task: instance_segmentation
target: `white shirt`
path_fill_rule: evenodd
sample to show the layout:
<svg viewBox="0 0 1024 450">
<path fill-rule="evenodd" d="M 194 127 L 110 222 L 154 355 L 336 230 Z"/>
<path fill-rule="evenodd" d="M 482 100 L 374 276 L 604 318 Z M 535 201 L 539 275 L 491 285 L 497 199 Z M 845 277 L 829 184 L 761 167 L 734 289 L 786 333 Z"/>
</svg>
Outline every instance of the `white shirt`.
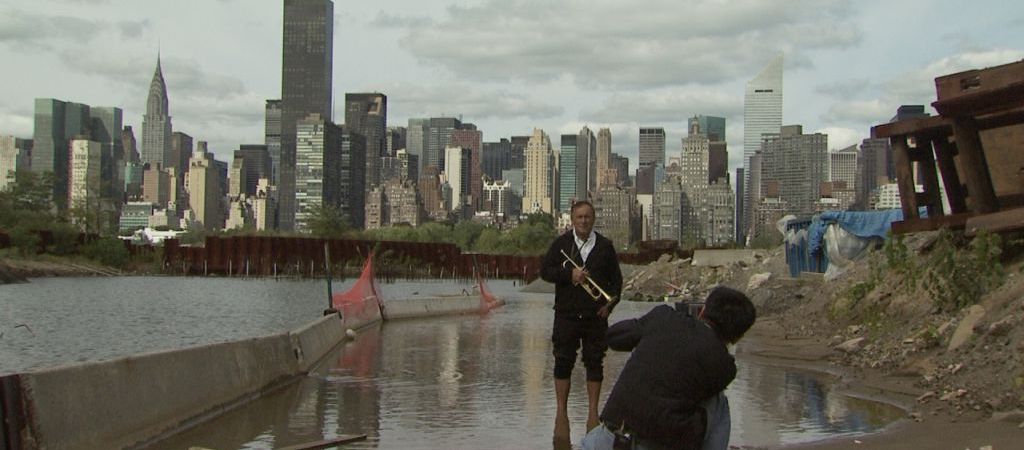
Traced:
<svg viewBox="0 0 1024 450">
<path fill-rule="evenodd" d="M 588 237 L 585 241 L 579 238 L 575 230 L 572 233 L 576 245 L 579 250 L 580 256 L 585 264 L 589 255 L 589 254 L 594 247 L 596 242 L 596 234 L 592 229 Z"/>
</svg>

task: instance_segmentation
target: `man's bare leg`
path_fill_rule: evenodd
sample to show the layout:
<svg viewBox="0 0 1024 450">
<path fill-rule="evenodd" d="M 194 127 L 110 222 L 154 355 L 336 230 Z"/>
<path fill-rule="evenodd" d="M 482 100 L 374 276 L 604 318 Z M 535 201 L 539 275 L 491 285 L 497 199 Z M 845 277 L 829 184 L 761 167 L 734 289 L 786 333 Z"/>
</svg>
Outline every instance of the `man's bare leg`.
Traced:
<svg viewBox="0 0 1024 450">
<path fill-rule="evenodd" d="M 556 397 L 557 405 L 554 430 L 553 434 L 555 439 L 569 439 L 570 431 L 569 420 L 567 414 L 567 405 L 571 382 L 570 379 L 559 379 L 555 378 L 555 385 Z"/>
<path fill-rule="evenodd" d="M 587 424 L 587 430 L 588 432 L 600 424 L 598 413 L 598 405 L 600 397 L 602 382 L 600 381 L 587 381 L 587 389 L 589 406 Z"/>
</svg>

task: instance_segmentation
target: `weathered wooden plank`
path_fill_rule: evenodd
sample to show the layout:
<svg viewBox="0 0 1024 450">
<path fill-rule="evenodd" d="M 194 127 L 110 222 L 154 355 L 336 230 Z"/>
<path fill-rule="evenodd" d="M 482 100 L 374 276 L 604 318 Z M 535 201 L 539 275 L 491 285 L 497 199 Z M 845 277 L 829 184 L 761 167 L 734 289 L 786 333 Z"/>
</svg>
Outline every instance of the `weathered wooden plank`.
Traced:
<svg viewBox="0 0 1024 450">
<path fill-rule="evenodd" d="M 945 228 L 958 229 L 964 228 L 966 221 L 974 214 L 970 213 L 958 214 L 908 220 L 892 223 L 891 227 L 893 234 L 901 234 L 936 230 L 945 227 Z"/>
<path fill-rule="evenodd" d="M 905 221 L 919 218 L 918 209 L 918 205 L 911 162 L 909 158 L 907 141 L 905 136 L 896 136 L 890 137 L 891 146 L 896 172 L 897 182 L 900 193 L 901 201 L 901 207 Z"/>
<path fill-rule="evenodd" d="M 980 231 L 997 232 L 1019 230 L 1024 229 L 1024 208 L 1016 208 L 993 213 L 974 216 L 967 220 L 965 227 L 965 234 L 968 236 L 974 236 Z"/>
<path fill-rule="evenodd" d="M 955 144 L 949 143 L 947 139 L 940 139 L 933 142 L 937 163 L 950 206 L 950 214 L 959 214 L 967 211 L 963 188 L 956 169 L 954 158 L 957 152 Z"/>
<path fill-rule="evenodd" d="M 883 138 L 901 135 L 928 136 L 946 135 L 947 136 L 952 134 L 952 122 L 948 119 L 937 116 L 931 116 L 927 117 L 915 118 L 905 120 L 877 125 L 871 128 L 871 133 L 873 138 Z"/>
<path fill-rule="evenodd" d="M 937 173 L 937 168 L 935 163 L 931 140 L 926 140 L 917 142 L 919 156 L 918 159 L 918 172 L 922 180 L 924 191 L 925 204 L 928 212 L 928 216 L 933 217 L 942 215 L 946 213 L 943 209 L 942 202 Z"/>
<path fill-rule="evenodd" d="M 342 435 L 336 438 L 329 439 L 301 444 L 278 448 L 277 450 L 312 450 L 338 446 L 344 444 L 364 440 L 368 437 L 363 433 L 362 435 Z"/>
<path fill-rule="evenodd" d="M 971 203 L 971 211 L 979 213 L 987 213 L 997 211 L 999 207 L 983 150 L 975 120 L 971 118 L 962 118 L 954 121 L 953 127 L 961 165 L 963 170 L 968 199 Z"/>
</svg>

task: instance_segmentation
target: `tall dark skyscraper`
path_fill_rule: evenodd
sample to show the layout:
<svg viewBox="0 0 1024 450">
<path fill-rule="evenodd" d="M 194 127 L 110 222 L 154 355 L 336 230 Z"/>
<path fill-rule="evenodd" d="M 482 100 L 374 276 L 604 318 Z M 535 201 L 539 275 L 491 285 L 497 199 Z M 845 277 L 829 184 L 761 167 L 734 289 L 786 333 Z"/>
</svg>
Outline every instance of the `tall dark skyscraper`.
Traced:
<svg viewBox="0 0 1024 450">
<path fill-rule="evenodd" d="M 281 101 L 278 99 L 267 99 L 265 109 L 265 140 L 264 144 L 267 148 L 270 160 L 270 171 L 269 176 L 271 184 L 275 186 L 279 186 L 279 176 L 281 153 Z"/>
<path fill-rule="evenodd" d="M 380 184 L 380 173 L 381 157 L 385 155 L 387 98 L 384 94 L 376 93 L 345 93 L 345 127 L 351 132 L 364 136 L 366 145 L 365 150 L 366 178 L 365 189 L 368 191 Z"/>
<path fill-rule="evenodd" d="M 334 5 L 331 0 L 284 0 L 283 25 L 281 111 L 281 162 L 279 193 L 279 227 L 285 230 L 293 230 L 295 211 L 295 181 L 296 123 L 312 113 L 318 114 L 331 121 Z"/>
<path fill-rule="evenodd" d="M 664 168 L 665 162 L 665 133 L 664 128 L 658 127 L 642 127 L 639 131 L 639 165 L 643 166 L 659 164 Z"/>
<path fill-rule="evenodd" d="M 48 98 L 37 98 L 35 101 L 33 147 L 31 162 L 31 170 L 38 173 L 51 172 L 54 177 L 53 199 L 58 208 L 64 210 L 67 206 L 67 197 L 69 170 L 69 146 L 71 138 L 81 135 L 88 135 L 91 122 L 89 105 L 64 101 Z"/>
<path fill-rule="evenodd" d="M 158 55 L 157 63 L 151 83 L 147 100 L 146 113 L 143 120 L 141 157 L 143 163 L 159 164 L 164 168 L 172 166 L 176 163 L 170 160 L 170 147 L 172 130 L 171 117 L 169 113 L 169 104 L 166 86 L 162 73 L 160 59 Z"/>
</svg>

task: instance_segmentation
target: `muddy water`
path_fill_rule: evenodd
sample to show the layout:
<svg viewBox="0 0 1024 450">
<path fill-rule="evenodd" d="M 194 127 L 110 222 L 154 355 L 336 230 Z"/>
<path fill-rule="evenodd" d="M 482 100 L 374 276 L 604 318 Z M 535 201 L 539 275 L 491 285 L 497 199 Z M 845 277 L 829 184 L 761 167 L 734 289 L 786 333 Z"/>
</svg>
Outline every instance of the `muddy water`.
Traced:
<svg viewBox="0 0 1024 450">
<path fill-rule="evenodd" d="M 484 317 L 470 316 L 397 321 L 361 330 L 356 338 L 331 354 L 316 372 L 283 389 L 155 445 L 149 449 L 179 449 L 197 446 L 215 449 L 269 449 L 317 441 L 346 434 L 367 434 L 368 440 L 347 445 L 345 449 L 418 449 L 461 448 L 525 449 L 550 448 L 554 408 L 550 353 L 551 295 L 518 294 L 508 285 L 496 284 L 491 287 L 510 300 L 507 306 Z M 732 445 L 767 446 L 873 432 L 901 417 L 901 412 L 889 406 L 839 395 L 831 381 L 818 375 L 754 363 L 741 358 L 739 376 L 728 390 L 733 412 Z M 574 444 L 583 436 L 586 405 L 581 366 L 574 373 L 570 410 Z M 606 361 L 606 383 L 605 396 L 628 355 L 611 351 Z M 612 320 L 642 315 L 652 305 L 622 303 Z"/>
</svg>

